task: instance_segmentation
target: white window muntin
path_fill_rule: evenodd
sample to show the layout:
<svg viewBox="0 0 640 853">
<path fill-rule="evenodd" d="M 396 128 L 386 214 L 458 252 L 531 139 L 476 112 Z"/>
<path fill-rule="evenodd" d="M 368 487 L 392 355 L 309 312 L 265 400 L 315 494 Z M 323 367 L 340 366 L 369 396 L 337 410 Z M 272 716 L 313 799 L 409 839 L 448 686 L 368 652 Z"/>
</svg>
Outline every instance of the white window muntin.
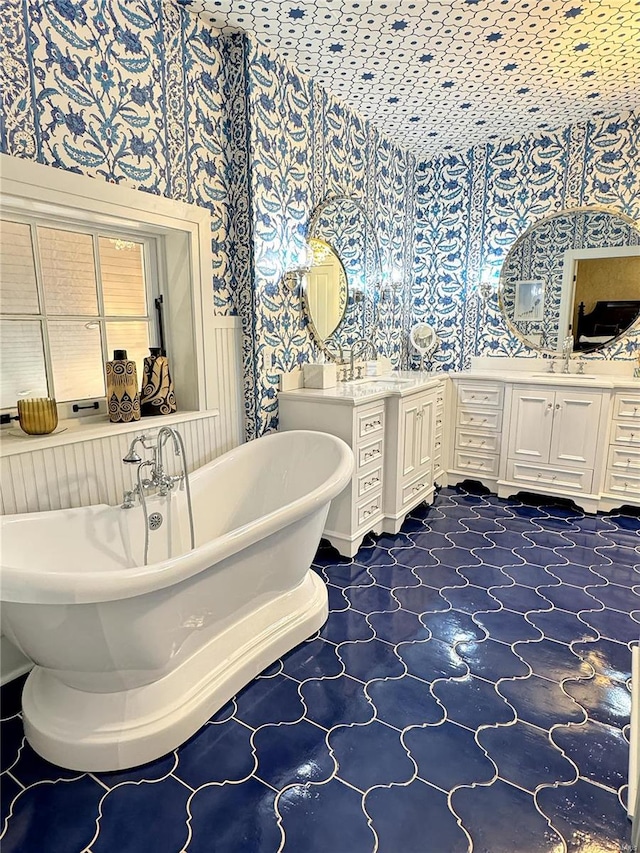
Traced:
<svg viewBox="0 0 640 853">
<path fill-rule="evenodd" d="M 40 322 L 44 354 L 44 367 L 50 397 L 56 394 L 48 325 L 48 321 L 98 323 L 100 328 L 100 339 L 103 362 L 112 356 L 108 349 L 107 323 L 146 323 L 148 327 L 149 346 L 159 345 L 156 317 L 155 300 L 162 292 L 160 279 L 162 267 L 158 256 L 160 248 L 158 243 L 162 238 L 139 229 L 136 223 L 124 221 L 112 227 L 82 222 L 74 218 L 73 214 L 66 215 L 56 210 L 55 216 L 34 216 L 3 206 L 2 220 L 22 223 L 29 226 L 36 274 L 36 283 L 39 305 L 39 313 L 9 313 L 0 315 L 3 320 Z M 92 237 L 97 307 L 97 314 L 52 313 L 48 311 L 42 272 L 37 227 L 84 234 Z M 101 237 L 108 239 L 120 239 L 142 245 L 143 269 L 145 286 L 146 314 L 105 314 L 99 243 Z M 104 410 L 105 399 L 103 395 L 81 396 L 65 400 L 58 400 L 60 416 L 64 418 L 95 414 L 97 409 L 81 408 L 74 412 L 74 405 L 84 406 L 97 401 L 100 411 Z M 2 411 L 16 411 L 14 406 Z"/>
</svg>

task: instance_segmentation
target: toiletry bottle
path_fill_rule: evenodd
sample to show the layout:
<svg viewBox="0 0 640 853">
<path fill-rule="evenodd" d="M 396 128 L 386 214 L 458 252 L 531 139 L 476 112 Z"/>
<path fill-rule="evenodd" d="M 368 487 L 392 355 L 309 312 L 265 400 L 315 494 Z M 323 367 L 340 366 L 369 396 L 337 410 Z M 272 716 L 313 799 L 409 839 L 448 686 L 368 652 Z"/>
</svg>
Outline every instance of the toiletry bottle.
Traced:
<svg viewBox="0 0 640 853">
<path fill-rule="evenodd" d="M 150 355 L 144 358 L 144 365 L 141 398 L 141 410 L 143 415 L 155 415 L 170 414 L 176 411 L 177 407 L 172 379 L 171 378 L 168 360 L 160 348 L 154 347 L 150 349 Z"/>
<path fill-rule="evenodd" d="M 125 423 L 139 420 L 141 415 L 136 365 L 134 360 L 128 360 L 126 350 L 115 350 L 113 360 L 106 363 L 107 403 L 109 418 L 112 423 Z"/>
</svg>

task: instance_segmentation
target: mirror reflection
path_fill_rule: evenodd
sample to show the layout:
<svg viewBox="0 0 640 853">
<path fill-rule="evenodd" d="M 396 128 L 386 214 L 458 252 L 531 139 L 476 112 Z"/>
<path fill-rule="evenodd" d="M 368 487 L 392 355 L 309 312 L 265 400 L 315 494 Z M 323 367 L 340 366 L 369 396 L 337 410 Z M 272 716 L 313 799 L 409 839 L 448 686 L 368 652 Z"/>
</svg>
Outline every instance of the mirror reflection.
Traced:
<svg viewBox="0 0 640 853">
<path fill-rule="evenodd" d="M 561 351 L 566 336 L 572 336 L 574 351 L 593 351 L 608 345 L 631 327 L 640 316 L 640 231 L 629 219 L 605 210 L 592 208 L 565 211 L 540 220 L 515 242 L 505 259 L 500 280 L 500 304 L 509 328 L 528 346 L 543 351 Z"/>
<path fill-rule="evenodd" d="M 347 277 L 343 264 L 332 248 L 326 241 L 311 237 L 308 242 L 312 252 L 312 265 L 305 284 L 304 296 L 309 317 L 316 337 L 323 341 L 329 338 L 336 330 L 344 317 L 348 296 Z"/>
<path fill-rule="evenodd" d="M 381 277 L 380 251 L 374 229 L 361 205 L 354 199 L 342 196 L 327 198 L 314 212 L 308 230 L 308 242 L 313 251 L 312 269 L 306 276 L 304 303 L 311 328 L 320 346 L 333 356 L 337 350 L 348 350 L 356 342 L 368 337 L 373 327 L 376 300 L 379 293 Z M 325 268 L 328 260 L 331 264 L 332 272 Z M 328 256 L 327 249 L 333 256 L 334 260 Z"/>
</svg>

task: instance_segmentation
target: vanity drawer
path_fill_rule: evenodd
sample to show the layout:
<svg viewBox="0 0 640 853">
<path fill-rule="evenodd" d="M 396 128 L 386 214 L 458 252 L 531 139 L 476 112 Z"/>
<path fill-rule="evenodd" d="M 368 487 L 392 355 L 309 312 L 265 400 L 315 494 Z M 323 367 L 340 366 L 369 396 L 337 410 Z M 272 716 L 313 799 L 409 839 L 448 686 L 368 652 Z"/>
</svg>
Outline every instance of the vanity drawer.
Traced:
<svg viewBox="0 0 640 853">
<path fill-rule="evenodd" d="M 357 440 L 362 440 L 374 435 L 382 433 L 384 426 L 384 407 L 379 409 L 360 412 L 356 414 L 356 432 Z"/>
<path fill-rule="evenodd" d="M 503 402 L 503 386 L 498 384 L 490 383 L 471 383 L 462 381 L 457 383 L 457 397 L 459 405 L 468 406 L 472 406 L 502 408 Z"/>
<path fill-rule="evenodd" d="M 591 469 L 580 470 L 576 469 L 562 469 L 532 465 L 510 460 L 507 467 L 507 480 L 528 485 L 545 486 L 555 489 L 567 489 L 571 491 L 590 493 L 592 484 L 593 474 Z"/>
<path fill-rule="evenodd" d="M 433 481 L 432 470 L 430 468 L 422 473 L 421 477 L 402 487 L 402 506 L 405 506 L 413 501 L 423 493 L 426 497 L 428 492 L 433 488 Z"/>
<path fill-rule="evenodd" d="M 381 437 L 375 441 L 358 447 L 357 452 L 357 459 L 358 469 L 377 460 L 381 460 L 383 456 L 383 438 Z"/>
<path fill-rule="evenodd" d="M 375 490 L 380 490 L 382 483 L 382 466 L 378 466 L 370 471 L 360 474 L 357 479 L 357 497 L 360 498 Z"/>
<path fill-rule="evenodd" d="M 373 523 L 381 516 L 382 510 L 382 494 L 378 493 L 375 497 L 369 497 L 365 500 L 357 504 L 356 509 L 356 525 L 359 528 L 368 523 Z"/>
<path fill-rule="evenodd" d="M 476 429 L 483 429 L 495 431 L 499 431 L 501 427 L 502 417 L 502 410 L 491 410 L 481 411 L 459 407 L 457 415 L 457 424 L 458 426 Z"/>
<path fill-rule="evenodd" d="M 629 423 L 621 421 L 614 421 L 611 442 L 618 444 L 637 446 L 640 447 L 640 421 L 637 422 L 631 421 Z"/>
<path fill-rule="evenodd" d="M 608 472 L 606 477 L 605 492 L 625 497 L 640 505 L 640 471 L 636 471 L 633 475 L 624 473 L 612 472 Z"/>
<path fill-rule="evenodd" d="M 637 394 L 619 393 L 615 395 L 614 404 L 614 418 L 636 418 L 640 421 L 640 395 Z"/>
<path fill-rule="evenodd" d="M 460 450 L 456 450 L 454 456 L 454 469 L 470 473 L 483 474 L 488 476 L 495 477 L 498 475 L 498 466 L 499 462 L 498 457 L 494 455 L 475 452 L 469 453 Z"/>
<path fill-rule="evenodd" d="M 627 448 L 614 445 L 610 445 L 608 463 L 608 468 L 613 472 L 621 473 L 626 471 L 640 477 L 640 446 L 636 449 L 631 447 Z"/>
<path fill-rule="evenodd" d="M 456 431 L 456 447 L 463 449 L 473 449 L 493 453 L 499 452 L 500 437 L 498 433 L 484 434 L 462 429 Z"/>
</svg>

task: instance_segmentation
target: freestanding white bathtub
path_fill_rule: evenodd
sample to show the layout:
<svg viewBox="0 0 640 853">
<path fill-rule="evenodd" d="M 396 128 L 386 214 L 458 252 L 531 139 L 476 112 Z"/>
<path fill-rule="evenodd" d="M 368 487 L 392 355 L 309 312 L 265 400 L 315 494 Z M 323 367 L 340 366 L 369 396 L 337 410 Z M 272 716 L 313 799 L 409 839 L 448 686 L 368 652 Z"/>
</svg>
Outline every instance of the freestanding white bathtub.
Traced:
<svg viewBox="0 0 640 853">
<path fill-rule="evenodd" d="M 329 434 L 301 431 L 274 434 L 240 446 L 194 472 L 190 477 L 197 547 L 190 552 L 184 491 L 148 501 L 149 511 L 163 514 L 162 526 L 150 533 L 149 566 L 142 565 L 144 529 L 143 510 L 103 506 L 2 517 L 1 588 L 3 631 L 35 664 L 23 691 L 23 713 L 27 740 L 40 755 L 57 765 L 83 771 L 124 769 L 155 759 L 181 744 L 248 682 L 273 661 L 315 632 L 327 618 L 327 590 L 310 566 L 321 536 L 331 499 L 343 489 L 352 474 L 353 456 L 347 444 Z"/>
</svg>

